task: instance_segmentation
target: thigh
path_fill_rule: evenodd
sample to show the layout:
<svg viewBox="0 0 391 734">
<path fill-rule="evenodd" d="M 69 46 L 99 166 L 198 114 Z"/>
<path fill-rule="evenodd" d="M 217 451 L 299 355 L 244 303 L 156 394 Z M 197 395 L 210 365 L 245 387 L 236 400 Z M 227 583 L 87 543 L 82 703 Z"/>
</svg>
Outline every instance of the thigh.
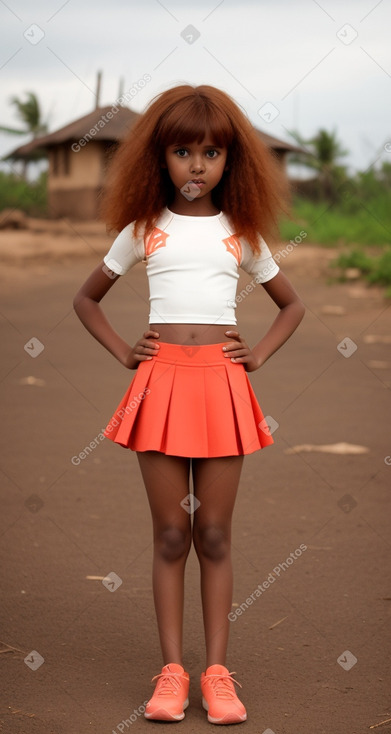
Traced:
<svg viewBox="0 0 391 734">
<path fill-rule="evenodd" d="M 202 526 L 211 525 L 228 526 L 230 524 L 236 498 L 244 456 L 230 456 L 226 457 L 192 459 L 192 466 L 194 494 L 200 503 L 194 514 L 194 525 Z"/>
<path fill-rule="evenodd" d="M 147 494 L 155 529 L 171 526 L 187 529 L 190 525 L 190 516 L 188 511 L 180 504 L 189 493 L 190 458 L 171 456 L 155 451 L 147 451 L 136 453 Z"/>
</svg>

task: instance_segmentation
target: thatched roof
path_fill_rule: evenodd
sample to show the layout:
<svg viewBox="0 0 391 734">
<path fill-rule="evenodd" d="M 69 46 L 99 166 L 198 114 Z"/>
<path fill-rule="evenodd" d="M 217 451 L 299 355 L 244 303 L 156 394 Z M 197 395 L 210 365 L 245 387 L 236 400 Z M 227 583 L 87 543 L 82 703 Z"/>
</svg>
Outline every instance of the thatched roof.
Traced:
<svg viewBox="0 0 391 734">
<path fill-rule="evenodd" d="M 68 142 L 70 143 L 77 142 L 88 135 L 93 128 L 95 130 L 87 139 L 112 142 L 122 139 L 139 116 L 138 114 L 126 107 L 112 105 L 98 108 L 52 133 L 38 137 L 12 151 L 7 157 L 23 158 L 38 148 L 43 149 L 48 149 L 59 144 Z M 106 116 L 111 113 L 111 119 Z"/>
<path fill-rule="evenodd" d="M 310 153 L 306 149 L 281 140 L 275 137 L 261 131 L 257 128 L 255 128 L 258 134 L 261 139 L 268 147 L 273 149 L 277 151 L 281 151 L 301 153 Z"/>
<path fill-rule="evenodd" d="M 59 144 L 68 142 L 70 143 L 77 142 L 82 139 L 113 142 L 122 140 L 140 115 L 125 106 L 113 106 L 98 107 L 86 115 L 49 134 L 35 138 L 29 142 L 17 148 L 7 155 L 5 159 L 14 158 L 25 158 L 38 149 L 49 149 Z M 278 152 L 309 152 L 304 149 L 278 139 L 257 129 L 257 133 L 267 146 Z M 111 112 L 111 119 L 106 116 Z M 87 135 L 93 129 L 93 134 Z"/>
</svg>

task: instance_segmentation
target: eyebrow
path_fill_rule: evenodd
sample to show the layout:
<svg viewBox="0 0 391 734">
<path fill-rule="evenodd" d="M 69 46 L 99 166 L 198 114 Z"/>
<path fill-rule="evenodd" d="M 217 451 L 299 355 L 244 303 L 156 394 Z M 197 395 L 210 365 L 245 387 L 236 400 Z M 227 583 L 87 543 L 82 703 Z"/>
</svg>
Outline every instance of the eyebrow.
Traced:
<svg viewBox="0 0 391 734">
<path fill-rule="evenodd" d="M 168 147 L 183 147 L 183 148 L 187 147 L 191 145 L 191 143 L 187 143 L 183 144 L 179 143 L 175 143 Z M 213 143 L 209 143 L 211 144 L 206 144 L 202 147 L 205 148 L 221 148 L 225 146 L 220 146 Z"/>
</svg>

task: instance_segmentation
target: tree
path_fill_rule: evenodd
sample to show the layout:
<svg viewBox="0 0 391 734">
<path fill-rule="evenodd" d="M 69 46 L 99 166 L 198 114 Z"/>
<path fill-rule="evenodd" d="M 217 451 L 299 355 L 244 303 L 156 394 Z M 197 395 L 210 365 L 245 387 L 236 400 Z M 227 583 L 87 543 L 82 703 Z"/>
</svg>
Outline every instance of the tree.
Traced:
<svg viewBox="0 0 391 734">
<path fill-rule="evenodd" d="M 41 109 L 37 96 L 32 92 L 26 92 L 27 98 L 26 102 L 15 96 L 9 99 L 11 105 L 15 105 L 17 117 L 24 125 L 24 129 L 17 129 L 0 125 L 0 131 L 14 135 L 24 135 L 31 134 L 34 139 L 48 132 L 48 123 L 43 121 Z M 23 177 L 25 177 L 27 166 L 29 162 L 36 161 L 46 157 L 45 152 L 38 149 L 25 158 L 23 165 Z M 6 156 L 5 159 L 12 158 L 12 156 Z"/>
<path fill-rule="evenodd" d="M 338 161 L 350 152 L 343 148 L 337 139 L 335 130 L 331 133 L 321 128 L 317 134 L 308 140 L 304 140 L 300 134 L 296 131 L 288 131 L 297 142 L 302 145 L 309 145 L 311 155 L 306 157 L 304 160 L 301 154 L 296 154 L 290 159 L 292 163 L 303 163 L 310 168 L 317 171 L 320 190 L 321 194 L 328 200 L 335 201 L 337 198 L 336 194 L 338 185 L 346 181 L 346 167 L 338 165 Z"/>
<path fill-rule="evenodd" d="M 7 133 L 19 135 L 25 135 L 31 133 L 34 139 L 35 138 L 48 131 L 48 124 L 42 121 L 42 117 L 40 105 L 37 96 L 32 92 L 26 92 L 27 96 L 27 101 L 24 102 L 19 98 L 15 96 L 9 99 L 10 103 L 16 107 L 17 111 L 17 116 L 25 125 L 24 129 L 18 129 L 0 126 L 0 130 Z"/>
</svg>

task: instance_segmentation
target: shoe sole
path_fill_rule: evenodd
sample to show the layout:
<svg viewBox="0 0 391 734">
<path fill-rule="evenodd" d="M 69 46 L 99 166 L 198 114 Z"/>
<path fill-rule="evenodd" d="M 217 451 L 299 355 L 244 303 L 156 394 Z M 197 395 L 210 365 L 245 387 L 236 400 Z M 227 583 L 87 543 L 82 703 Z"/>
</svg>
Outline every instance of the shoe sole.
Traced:
<svg viewBox="0 0 391 734">
<path fill-rule="evenodd" d="M 237 714 L 229 714 L 219 719 L 211 716 L 209 713 L 209 707 L 206 699 L 202 696 L 202 704 L 204 709 L 208 712 L 208 716 L 207 716 L 209 723 L 218 724 L 230 724 L 241 723 L 247 720 L 247 713 L 242 717 Z"/>
<path fill-rule="evenodd" d="M 144 717 L 151 720 L 172 721 L 180 721 L 184 719 L 185 715 L 184 710 L 188 707 L 189 703 L 189 699 L 187 698 L 183 705 L 183 712 L 177 715 L 173 714 L 162 708 L 157 710 L 151 714 L 144 713 Z"/>
</svg>

